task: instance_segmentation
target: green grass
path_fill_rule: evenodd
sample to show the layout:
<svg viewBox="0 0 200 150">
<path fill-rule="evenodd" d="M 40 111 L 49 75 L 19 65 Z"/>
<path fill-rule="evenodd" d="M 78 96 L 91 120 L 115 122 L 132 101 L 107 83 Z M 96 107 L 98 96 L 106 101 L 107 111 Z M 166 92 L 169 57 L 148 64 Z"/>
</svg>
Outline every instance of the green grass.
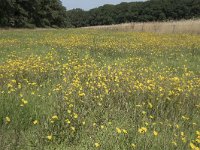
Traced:
<svg viewBox="0 0 200 150">
<path fill-rule="evenodd" d="M 191 142 L 198 148 L 198 132 L 200 128 L 200 119 L 199 115 L 200 101 L 200 35 L 172 34 L 133 33 L 123 32 L 116 32 L 100 30 L 87 30 L 83 29 L 67 30 L 59 29 L 61 30 L 0 30 L 0 143 L 1 149 L 33 150 L 38 149 L 51 150 L 63 150 L 67 149 L 76 150 L 104 149 L 109 150 L 135 149 L 142 150 L 157 150 L 161 149 L 168 150 L 176 150 L 191 149 Z M 142 134 L 137 131 L 142 127 L 147 128 L 147 132 Z M 49 135 L 53 135 L 51 141 L 46 137 Z M 157 136 L 153 135 L 153 131 L 159 132 Z M 34 125 L 35 119 L 40 123 Z M 120 129 L 121 133 L 117 132 L 116 128 Z M 101 144 L 96 148 L 95 143 Z M 6 120 L 6 117 L 10 117 L 10 121 Z M 57 116 L 59 119 L 51 118 Z M 132 147 L 133 143 L 137 147 Z M 28 102 L 27 105 L 24 100 Z"/>
</svg>

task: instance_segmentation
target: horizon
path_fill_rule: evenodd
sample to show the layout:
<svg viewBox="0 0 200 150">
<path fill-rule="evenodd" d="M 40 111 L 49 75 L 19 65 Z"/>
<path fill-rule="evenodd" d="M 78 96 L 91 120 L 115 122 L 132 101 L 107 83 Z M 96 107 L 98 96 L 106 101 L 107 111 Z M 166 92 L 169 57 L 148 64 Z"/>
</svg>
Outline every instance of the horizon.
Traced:
<svg viewBox="0 0 200 150">
<path fill-rule="evenodd" d="M 87 11 L 88 10 L 102 6 L 106 4 L 112 4 L 114 5 L 119 4 L 123 2 L 133 2 L 146 1 L 144 0 L 105 0 L 97 1 L 85 0 L 80 2 L 80 1 L 65 0 L 61 0 L 61 1 L 63 5 L 64 6 L 65 6 L 67 10 L 76 9 L 76 8 L 80 8 Z"/>
</svg>

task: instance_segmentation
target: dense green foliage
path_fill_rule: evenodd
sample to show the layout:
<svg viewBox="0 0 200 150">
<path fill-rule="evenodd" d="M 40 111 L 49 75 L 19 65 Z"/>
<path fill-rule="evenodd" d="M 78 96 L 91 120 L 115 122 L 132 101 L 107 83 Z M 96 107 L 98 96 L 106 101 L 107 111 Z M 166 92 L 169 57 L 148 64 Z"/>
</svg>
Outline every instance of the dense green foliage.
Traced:
<svg viewBox="0 0 200 150">
<path fill-rule="evenodd" d="M 67 25 L 66 16 L 66 10 L 64 6 L 63 8 L 61 1 L 59 0 L 0 0 L 0 26 L 5 27 L 36 27 L 34 26 L 41 27 L 64 27 Z"/>
<path fill-rule="evenodd" d="M 0 27 L 80 27 L 84 26 L 105 25 L 116 24 L 128 22 L 136 22 L 159 21 L 172 20 L 187 19 L 196 18 L 200 16 L 200 0 L 151 0 L 143 2 L 134 2 L 128 3 L 124 2 L 117 5 L 113 5 L 107 4 L 103 6 L 86 11 L 79 9 L 75 9 L 67 11 L 62 4 L 60 0 L 0 0 Z"/>
<path fill-rule="evenodd" d="M 149 0 L 151 1 L 141 2 L 134 2 L 128 3 L 124 2 L 120 4 L 116 5 L 105 5 L 98 8 L 92 9 L 88 11 L 84 11 L 80 9 L 76 9 L 68 11 L 68 16 L 70 19 L 72 25 L 76 27 L 84 26 L 103 25 L 117 24 L 121 23 L 130 22 L 136 22 L 159 21 L 172 20 L 187 19 L 196 18 L 200 16 L 200 1 L 198 0 Z"/>
</svg>

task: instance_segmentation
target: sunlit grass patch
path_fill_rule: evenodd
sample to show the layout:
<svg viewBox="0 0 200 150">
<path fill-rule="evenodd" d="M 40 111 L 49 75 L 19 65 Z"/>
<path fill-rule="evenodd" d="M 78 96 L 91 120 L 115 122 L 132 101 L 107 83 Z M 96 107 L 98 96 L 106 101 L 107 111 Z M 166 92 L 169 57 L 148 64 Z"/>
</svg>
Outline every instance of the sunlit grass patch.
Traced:
<svg viewBox="0 0 200 150">
<path fill-rule="evenodd" d="M 1 31 L 0 46 L 0 106 L 0 145 L 5 149 L 93 149 L 198 149 L 199 145 L 199 127 L 200 122 L 199 113 L 200 103 L 199 99 L 200 87 L 200 76 L 199 36 L 182 34 L 178 35 L 163 35 L 148 33 L 128 33 L 120 32 L 116 33 L 112 32 L 107 33 L 93 30 L 91 31 L 80 29 L 75 30 L 46 30 L 41 32 L 29 30 L 18 32 L 20 31 Z"/>
</svg>

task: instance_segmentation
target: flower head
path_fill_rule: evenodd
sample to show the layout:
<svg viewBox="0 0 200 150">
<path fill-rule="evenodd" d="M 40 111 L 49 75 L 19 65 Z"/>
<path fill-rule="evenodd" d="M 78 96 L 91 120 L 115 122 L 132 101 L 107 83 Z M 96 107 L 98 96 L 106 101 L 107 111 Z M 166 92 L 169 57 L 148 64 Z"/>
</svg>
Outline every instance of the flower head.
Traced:
<svg viewBox="0 0 200 150">
<path fill-rule="evenodd" d="M 48 135 L 47 138 L 48 140 L 52 140 L 53 136 L 52 135 Z"/>
<path fill-rule="evenodd" d="M 57 120 L 58 120 L 58 116 L 56 115 L 54 115 L 53 117 L 52 115 L 52 119 Z"/>
<path fill-rule="evenodd" d="M 6 119 L 6 123 L 10 123 L 11 121 L 10 117 L 7 116 L 5 119 Z"/>
<path fill-rule="evenodd" d="M 136 147 L 137 146 L 133 143 L 132 142 L 131 146 L 134 150 Z"/>
<path fill-rule="evenodd" d="M 97 148 L 101 146 L 100 145 L 99 143 L 95 143 L 95 147 Z"/>
<path fill-rule="evenodd" d="M 138 132 L 142 134 L 146 133 L 147 132 L 147 128 L 146 127 L 142 127 L 138 129 Z"/>
<path fill-rule="evenodd" d="M 35 125 L 37 125 L 39 123 L 38 120 L 34 120 L 33 123 Z"/>
<path fill-rule="evenodd" d="M 125 129 L 122 130 L 124 134 L 128 134 L 128 131 Z"/>
<path fill-rule="evenodd" d="M 153 131 L 154 136 L 158 136 L 158 132 L 157 131 Z"/>
<path fill-rule="evenodd" d="M 122 133 L 121 129 L 117 127 L 116 129 L 117 133 L 120 133 L 118 134 Z"/>
</svg>

